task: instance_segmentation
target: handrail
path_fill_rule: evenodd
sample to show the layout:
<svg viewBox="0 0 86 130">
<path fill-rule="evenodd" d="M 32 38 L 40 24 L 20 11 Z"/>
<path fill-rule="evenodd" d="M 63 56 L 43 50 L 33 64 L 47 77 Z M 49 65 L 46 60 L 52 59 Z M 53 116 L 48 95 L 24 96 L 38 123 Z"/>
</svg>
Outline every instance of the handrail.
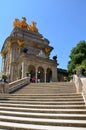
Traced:
<svg viewBox="0 0 86 130">
<path fill-rule="evenodd" d="M 17 90 L 30 83 L 29 77 L 24 77 L 26 78 L 19 79 L 10 83 L 6 83 L 2 82 L 0 84 L 0 92 L 3 93 L 11 93 Z"/>
<path fill-rule="evenodd" d="M 83 89 L 82 90 L 82 94 L 86 105 L 86 78 L 82 77 L 84 78 L 80 78 L 83 85 L 82 87 Z"/>
<path fill-rule="evenodd" d="M 76 92 L 78 93 L 82 92 L 82 83 L 80 79 L 81 78 L 76 75 L 73 75 L 73 81 L 76 87 Z"/>
<path fill-rule="evenodd" d="M 9 84 L 9 93 L 13 92 L 28 84 L 30 83 L 29 77 L 24 77 L 26 78 L 19 79 L 10 83 Z"/>
</svg>

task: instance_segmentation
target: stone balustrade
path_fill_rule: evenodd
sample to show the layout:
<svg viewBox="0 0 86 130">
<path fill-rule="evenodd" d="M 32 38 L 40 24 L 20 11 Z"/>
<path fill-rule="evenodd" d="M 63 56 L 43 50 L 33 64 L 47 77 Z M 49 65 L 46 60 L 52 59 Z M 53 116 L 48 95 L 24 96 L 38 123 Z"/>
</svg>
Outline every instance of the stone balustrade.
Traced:
<svg viewBox="0 0 86 130">
<path fill-rule="evenodd" d="M 82 93 L 85 103 L 86 105 L 86 77 L 79 77 L 76 75 L 73 76 L 73 81 L 76 87 L 76 92 L 78 93 Z"/>
<path fill-rule="evenodd" d="M 9 93 L 13 92 L 28 84 L 30 83 L 29 77 L 26 77 L 21 79 L 11 82 L 10 84 L 9 82 Z"/>
<path fill-rule="evenodd" d="M 82 77 L 84 78 L 80 78 L 83 85 L 82 87 L 83 89 L 82 88 L 82 92 L 84 99 L 86 105 L 86 78 Z"/>
<path fill-rule="evenodd" d="M 0 94 L 8 93 L 8 89 L 9 87 L 8 86 L 10 85 L 4 82 L 0 81 Z"/>
<path fill-rule="evenodd" d="M 8 83 L 0 82 L 0 93 L 11 93 L 17 90 L 26 85 L 30 83 L 29 77 L 24 77 L 26 78 L 19 79 L 10 83 Z"/>
<path fill-rule="evenodd" d="M 78 93 L 82 92 L 82 83 L 80 79 L 81 78 L 76 75 L 73 75 L 73 81 L 76 87 L 76 92 Z"/>
</svg>

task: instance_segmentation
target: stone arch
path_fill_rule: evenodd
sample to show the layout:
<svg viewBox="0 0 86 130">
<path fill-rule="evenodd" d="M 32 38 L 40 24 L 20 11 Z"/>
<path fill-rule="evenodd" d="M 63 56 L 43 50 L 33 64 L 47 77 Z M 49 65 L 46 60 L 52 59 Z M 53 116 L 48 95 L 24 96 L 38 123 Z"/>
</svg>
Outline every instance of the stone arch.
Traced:
<svg viewBox="0 0 86 130">
<path fill-rule="evenodd" d="M 52 80 L 52 70 L 49 68 L 47 68 L 46 73 L 46 82 L 51 82 Z"/>
<path fill-rule="evenodd" d="M 42 66 L 39 66 L 38 69 L 37 78 L 39 83 L 40 82 L 44 82 L 44 70 Z"/>
</svg>

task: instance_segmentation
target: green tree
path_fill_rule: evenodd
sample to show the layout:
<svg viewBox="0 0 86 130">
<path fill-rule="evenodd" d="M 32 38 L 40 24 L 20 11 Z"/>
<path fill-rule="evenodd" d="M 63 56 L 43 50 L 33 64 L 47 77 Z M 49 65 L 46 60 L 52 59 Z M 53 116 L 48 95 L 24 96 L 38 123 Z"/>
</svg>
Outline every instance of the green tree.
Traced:
<svg viewBox="0 0 86 130">
<path fill-rule="evenodd" d="M 69 58 L 70 56 L 70 61 L 68 63 L 68 67 L 67 65 L 68 69 L 69 75 L 73 75 L 71 74 L 76 73 L 74 72 L 79 70 L 77 69 L 83 68 L 84 69 L 84 73 L 86 73 L 86 41 L 81 41 L 76 45 L 77 46 L 72 49 Z"/>
</svg>

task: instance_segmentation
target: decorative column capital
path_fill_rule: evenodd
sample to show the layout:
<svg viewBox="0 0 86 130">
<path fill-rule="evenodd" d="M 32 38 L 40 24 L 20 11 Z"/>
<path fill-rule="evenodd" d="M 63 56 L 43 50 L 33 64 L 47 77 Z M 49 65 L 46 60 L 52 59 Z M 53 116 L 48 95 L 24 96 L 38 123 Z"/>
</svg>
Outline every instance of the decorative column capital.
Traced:
<svg viewBox="0 0 86 130">
<path fill-rule="evenodd" d="M 24 41 L 23 40 L 19 40 L 17 41 L 19 48 L 19 52 L 20 54 L 20 50 L 24 43 Z"/>
<path fill-rule="evenodd" d="M 22 47 L 24 43 L 24 41 L 22 40 L 18 40 L 17 42 L 20 48 L 21 47 Z"/>
<path fill-rule="evenodd" d="M 12 45 L 12 42 L 11 41 L 7 41 L 8 48 L 9 47 L 13 46 Z"/>
<path fill-rule="evenodd" d="M 3 59 L 5 57 L 6 53 L 3 51 L 1 54 Z"/>
</svg>

